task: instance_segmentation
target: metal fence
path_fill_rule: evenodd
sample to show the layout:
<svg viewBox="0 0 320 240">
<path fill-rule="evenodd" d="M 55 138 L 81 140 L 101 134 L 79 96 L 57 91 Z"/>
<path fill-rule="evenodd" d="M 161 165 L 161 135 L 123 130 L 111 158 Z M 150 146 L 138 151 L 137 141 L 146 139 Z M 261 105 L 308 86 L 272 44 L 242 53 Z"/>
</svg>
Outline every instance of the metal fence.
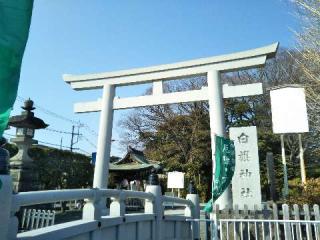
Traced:
<svg viewBox="0 0 320 240">
<path fill-rule="evenodd" d="M 300 240 L 305 239 L 310 240 L 312 239 L 319 240 L 320 232 L 320 221 L 294 220 L 272 220 L 250 219 L 220 219 L 215 225 L 215 234 L 212 235 L 217 237 L 215 238 L 220 240 L 225 239 L 265 239 L 272 240 L 270 239 Z"/>
<path fill-rule="evenodd" d="M 295 204 L 290 206 L 286 204 L 278 205 L 274 203 L 272 204 L 263 204 L 250 209 L 245 205 L 243 206 L 235 205 L 231 208 L 219 209 L 219 205 L 215 205 L 210 218 L 207 214 L 204 219 L 196 220 L 200 222 L 206 222 L 200 226 L 204 227 L 201 229 L 202 236 L 205 240 L 214 239 L 275 239 L 280 240 L 284 239 L 289 240 L 302 239 L 311 240 L 320 240 L 320 214 L 319 205 L 316 204 L 312 206 L 305 204 L 301 206 Z"/>
<path fill-rule="evenodd" d="M 202 221 L 208 222 L 210 227 L 209 234 L 207 232 L 205 239 L 220 240 L 228 239 L 241 240 L 249 240 L 253 239 L 272 240 L 319 240 L 320 238 L 320 221 L 296 220 L 278 220 L 246 219 L 222 219 L 218 220 L 206 219 L 188 219 L 185 221 L 193 221 L 198 222 L 198 224 Z"/>
<path fill-rule="evenodd" d="M 23 212 L 21 224 L 21 230 L 23 231 L 36 229 L 49 226 L 54 225 L 55 219 L 55 211 L 45 210 L 28 209 L 24 209 Z"/>
</svg>

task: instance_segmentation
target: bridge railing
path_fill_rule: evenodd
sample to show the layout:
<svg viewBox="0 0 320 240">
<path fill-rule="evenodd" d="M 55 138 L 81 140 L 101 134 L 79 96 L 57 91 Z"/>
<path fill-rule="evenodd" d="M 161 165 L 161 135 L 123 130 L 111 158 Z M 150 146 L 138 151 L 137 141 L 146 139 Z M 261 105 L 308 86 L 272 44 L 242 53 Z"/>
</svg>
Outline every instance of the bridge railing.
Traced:
<svg viewBox="0 0 320 240">
<path fill-rule="evenodd" d="M 199 234 L 199 229 L 191 222 L 187 222 L 186 219 L 199 218 L 199 199 L 197 194 L 188 194 L 186 199 L 162 196 L 160 185 L 148 185 L 145 192 L 110 189 L 78 189 L 24 192 L 16 194 L 12 194 L 12 182 L 10 176 L 0 175 L 2 186 L 0 189 L 0 209 L 4 209 L 0 213 L 0 239 L 81 239 L 96 240 L 105 239 L 108 235 L 108 240 L 129 239 L 153 239 L 157 240 L 166 239 L 200 239 Z M 18 234 L 18 219 L 15 214 L 23 207 L 56 202 L 61 201 L 78 200 L 85 199 L 85 204 L 83 208 L 81 220 L 64 223 L 46 227 L 24 232 Z M 129 198 L 138 198 L 145 202 L 143 213 L 126 214 L 126 209 L 125 200 Z M 171 202 L 178 203 L 185 206 L 184 214 L 179 216 L 165 216 L 163 202 Z M 111 198 L 110 212 L 107 214 L 106 203 L 106 198 Z"/>
<path fill-rule="evenodd" d="M 179 198 L 168 196 L 163 196 L 162 198 L 163 202 L 175 203 L 187 206 L 190 206 L 191 207 L 193 203 L 190 200 Z"/>
</svg>

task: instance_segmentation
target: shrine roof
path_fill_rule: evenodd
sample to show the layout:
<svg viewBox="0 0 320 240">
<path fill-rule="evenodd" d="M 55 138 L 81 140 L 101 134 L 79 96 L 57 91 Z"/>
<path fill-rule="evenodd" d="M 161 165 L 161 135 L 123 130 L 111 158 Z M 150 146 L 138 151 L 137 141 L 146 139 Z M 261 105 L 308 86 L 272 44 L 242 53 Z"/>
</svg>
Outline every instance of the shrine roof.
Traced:
<svg viewBox="0 0 320 240">
<path fill-rule="evenodd" d="M 136 149 L 130 146 L 128 146 L 128 148 L 127 152 L 123 158 L 117 161 L 110 163 L 109 167 L 110 171 L 123 171 L 132 170 L 132 171 L 136 170 L 140 170 L 154 168 L 159 170 L 160 166 L 157 162 L 151 161 L 148 160 L 145 156 L 143 152 Z"/>
<path fill-rule="evenodd" d="M 154 164 L 122 164 L 118 165 L 110 163 L 109 166 L 109 171 L 132 171 L 145 170 L 150 169 L 155 167 Z"/>
</svg>

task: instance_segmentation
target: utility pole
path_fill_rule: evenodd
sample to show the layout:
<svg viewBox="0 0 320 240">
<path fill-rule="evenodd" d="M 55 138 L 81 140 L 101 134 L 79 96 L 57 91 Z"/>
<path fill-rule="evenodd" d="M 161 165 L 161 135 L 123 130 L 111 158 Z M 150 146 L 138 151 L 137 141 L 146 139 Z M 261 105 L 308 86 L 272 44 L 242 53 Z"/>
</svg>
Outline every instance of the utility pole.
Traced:
<svg viewBox="0 0 320 240">
<path fill-rule="evenodd" d="M 73 144 L 74 134 L 74 126 L 75 128 L 74 124 L 72 127 L 71 138 L 70 151 L 72 152 L 73 151 L 73 147 L 74 143 Z"/>
<path fill-rule="evenodd" d="M 74 149 L 79 149 L 77 148 L 72 147 L 77 143 L 78 143 L 80 134 L 79 132 L 80 126 L 78 126 L 78 130 L 76 134 L 75 131 L 75 127 L 73 124 L 72 128 L 71 137 L 70 150 L 72 153 Z M 77 140 L 75 141 L 74 142 L 75 136 L 77 136 Z"/>
<path fill-rule="evenodd" d="M 60 150 L 62 150 L 63 142 L 63 137 L 61 137 L 60 142 Z"/>
</svg>

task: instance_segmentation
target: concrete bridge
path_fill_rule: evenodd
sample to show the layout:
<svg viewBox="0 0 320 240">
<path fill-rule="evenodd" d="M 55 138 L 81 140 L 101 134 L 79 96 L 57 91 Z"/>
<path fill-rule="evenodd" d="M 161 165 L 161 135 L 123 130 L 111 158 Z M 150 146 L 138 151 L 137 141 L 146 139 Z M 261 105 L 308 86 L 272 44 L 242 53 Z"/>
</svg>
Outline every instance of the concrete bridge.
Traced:
<svg viewBox="0 0 320 240">
<path fill-rule="evenodd" d="M 199 227 L 197 223 L 185 221 L 188 219 L 199 219 L 200 215 L 199 202 L 199 198 L 197 194 L 188 194 L 186 199 L 169 197 L 161 195 L 161 187 L 153 183 L 147 186 L 145 192 L 108 189 L 79 189 L 25 192 L 16 194 L 12 194 L 12 181 L 10 175 L 0 175 L 2 186 L 0 190 L 0 240 L 10 239 L 55 240 L 61 239 L 76 240 L 100 240 L 104 239 L 111 240 L 149 240 L 178 239 L 183 240 L 200 239 Z M 50 203 L 60 201 L 76 200 L 77 199 L 85 199 L 85 203 L 82 214 L 82 219 L 29 231 L 18 233 L 18 218 L 15 216 L 21 207 L 39 204 Z M 128 198 L 138 198 L 144 200 L 144 213 L 125 214 L 125 200 Z M 163 203 L 176 203 L 185 206 L 184 216 L 169 215 L 165 215 Z M 110 213 L 107 215 L 105 207 L 100 204 L 110 197 L 112 201 L 110 208 Z"/>
</svg>

